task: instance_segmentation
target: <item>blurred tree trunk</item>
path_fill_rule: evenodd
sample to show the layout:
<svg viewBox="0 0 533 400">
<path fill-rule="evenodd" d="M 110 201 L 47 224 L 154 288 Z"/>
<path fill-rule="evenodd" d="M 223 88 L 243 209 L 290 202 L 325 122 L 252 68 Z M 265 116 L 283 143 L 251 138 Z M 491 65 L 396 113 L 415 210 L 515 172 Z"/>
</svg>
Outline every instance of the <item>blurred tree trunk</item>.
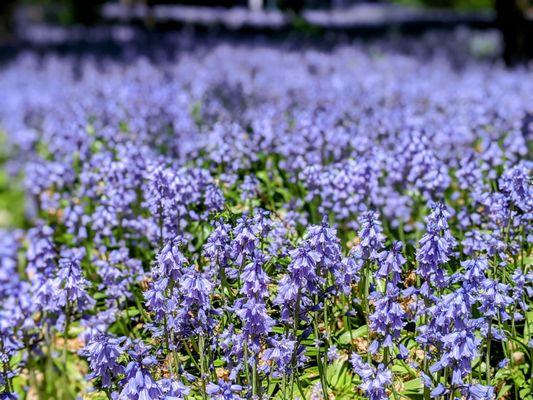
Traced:
<svg viewBox="0 0 533 400">
<path fill-rule="evenodd" d="M 73 18 L 75 22 L 80 23 L 84 25 L 92 25 L 96 23 L 101 19 L 100 10 L 102 6 L 105 2 L 105 0 L 89 0 L 91 1 L 73 0 L 72 3 L 72 8 Z"/>
<path fill-rule="evenodd" d="M 8 40 L 12 37 L 13 33 L 13 15 L 14 13 L 16 0 L 0 0 L 0 44 Z"/>
<path fill-rule="evenodd" d="M 298 15 L 301 13 L 304 8 L 305 4 L 305 0 L 277 0 L 277 6 L 283 11 L 289 11 L 294 13 Z"/>
<path fill-rule="evenodd" d="M 504 43 L 504 53 L 503 55 L 505 63 L 509 66 L 516 65 L 517 63 L 524 62 L 532 57 L 533 45 L 532 21 L 529 21 L 526 16 L 529 1 L 511 0 L 495 0 L 495 5 L 497 16 L 497 25 L 501 32 Z"/>
</svg>

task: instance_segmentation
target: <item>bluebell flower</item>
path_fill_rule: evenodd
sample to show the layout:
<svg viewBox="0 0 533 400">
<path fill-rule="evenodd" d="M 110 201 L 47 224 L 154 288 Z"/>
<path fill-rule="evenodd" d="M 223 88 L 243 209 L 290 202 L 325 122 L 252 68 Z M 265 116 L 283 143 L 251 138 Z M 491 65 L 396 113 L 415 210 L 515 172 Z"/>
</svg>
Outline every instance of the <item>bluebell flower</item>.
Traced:
<svg viewBox="0 0 533 400">
<path fill-rule="evenodd" d="M 183 268 L 189 263 L 180 250 L 181 241 L 179 237 L 167 241 L 157 256 L 157 265 L 156 274 L 177 281 L 183 276 Z"/>
<path fill-rule="evenodd" d="M 427 224 L 426 228 L 427 230 L 421 239 L 416 257 L 419 264 L 417 271 L 425 281 L 426 285 L 430 284 L 438 288 L 444 288 L 447 284 L 447 277 L 442 265 L 449 261 L 452 249 L 455 245 L 455 240 L 450 234 L 447 220 L 450 215 L 443 203 L 435 203 L 430 214 L 426 219 Z M 423 286 L 422 292 L 425 296 L 429 295 L 429 290 L 427 286 Z"/>
<path fill-rule="evenodd" d="M 379 364 L 378 367 L 373 367 L 372 365 L 365 363 L 359 355 L 354 353 L 351 357 L 350 360 L 354 372 L 361 377 L 363 382 L 359 386 L 370 400 L 385 400 L 389 398 L 387 391 L 387 386 L 391 385 L 393 381 L 392 373 L 388 370 L 384 364 Z"/>
<path fill-rule="evenodd" d="M 211 265 L 218 268 L 224 268 L 227 266 L 230 255 L 230 238 L 229 234 L 231 227 L 222 221 L 218 221 L 214 224 L 215 228 L 208 238 L 203 247 L 204 254 L 210 259 Z"/>
<path fill-rule="evenodd" d="M 260 369 L 265 371 L 271 373 L 273 377 L 280 377 L 284 375 L 289 375 L 291 372 L 293 356 L 297 342 L 289 336 L 281 337 L 277 336 L 269 339 L 269 345 L 261 355 Z"/>
<path fill-rule="evenodd" d="M 328 362 L 332 363 L 333 362 L 338 359 L 340 355 L 339 354 L 337 347 L 338 346 L 333 345 L 329 347 L 327 351 L 327 356 Z"/>
<path fill-rule="evenodd" d="M 157 383 L 161 389 L 164 395 L 163 400 L 181 400 L 186 398 L 190 393 L 190 388 L 183 384 L 182 382 L 166 378 L 158 381 Z"/>
<path fill-rule="evenodd" d="M 269 333 L 274 324 L 274 320 L 267 314 L 267 308 L 263 301 L 257 299 L 252 297 L 248 299 L 245 303 L 241 304 L 235 312 L 243 322 L 243 331 L 246 335 L 251 336 L 263 335 Z"/>
<path fill-rule="evenodd" d="M 359 247 L 361 251 L 362 258 L 365 260 L 375 260 L 379 258 L 379 253 L 383 247 L 384 243 L 384 236 L 382 232 L 382 228 L 378 213 L 373 211 L 369 211 L 361 214 L 358 219 L 360 227 L 358 235 L 360 239 Z"/>
<path fill-rule="evenodd" d="M 243 390 L 242 386 L 221 380 L 216 383 L 208 383 L 206 390 L 210 400 L 243 400 L 239 393 Z"/>
<path fill-rule="evenodd" d="M 150 367 L 154 366 L 157 362 L 155 358 L 149 354 L 150 348 L 138 340 L 131 343 L 131 348 L 127 353 L 133 358 L 128 364 L 124 371 L 125 377 L 122 382 L 123 386 L 118 397 L 119 400 L 133 399 L 134 400 L 164 400 L 163 390 L 153 377 L 150 371 Z"/>
<path fill-rule="evenodd" d="M 84 251 L 77 252 L 72 250 L 66 253 L 59 261 L 59 268 L 57 272 L 57 277 L 55 280 L 57 284 L 57 300 L 61 306 L 65 306 L 67 302 L 71 304 L 70 307 L 74 307 L 74 310 L 83 312 L 90 309 L 94 306 L 95 301 L 86 290 L 91 284 L 83 275 L 80 261 L 84 254 Z"/>
<path fill-rule="evenodd" d="M 124 373 L 124 367 L 118 362 L 118 358 L 123 354 L 124 349 L 122 345 L 124 342 L 125 338 L 117 338 L 104 334 L 92 337 L 90 342 L 79 352 L 88 359 L 90 370 L 90 374 L 86 377 L 89 379 L 95 379 L 100 378 L 102 387 L 107 388 L 111 387 L 115 379 L 120 375 Z"/>
<path fill-rule="evenodd" d="M 243 201 L 255 198 L 257 196 L 259 188 L 259 182 L 254 176 L 246 175 L 244 178 L 244 180 L 240 186 L 241 198 Z"/>
<path fill-rule="evenodd" d="M 514 204 L 526 213 L 531 213 L 533 210 L 533 191 L 530 178 L 531 174 L 531 163 L 525 161 L 505 171 L 499 181 L 499 185 L 502 191 L 511 198 Z"/>
<path fill-rule="evenodd" d="M 461 266 L 465 269 L 464 273 L 457 278 L 464 281 L 469 289 L 478 289 L 482 283 L 486 278 L 485 272 L 488 268 L 488 263 L 486 258 L 481 258 L 477 259 L 466 260 L 461 262 Z"/>
<path fill-rule="evenodd" d="M 378 269 L 375 274 L 377 278 L 388 279 L 390 276 L 390 280 L 393 284 L 397 284 L 401 280 L 402 267 L 406 261 L 401 252 L 403 247 L 403 243 L 397 241 L 392 244 L 392 249 L 388 251 L 382 251 L 379 255 Z"/>
<path fill-rule="evenodd" d="M 457 330 L 443 336 L 441 340 L 443 345 L 442 356 L 438 361 L 430 366 L 429 372 L 434 373 L 447 367 L 451 368 L 452 374 L 451 381 L 453 385 L 458 386 L 464 383 L 463 379 L 472 372 L 472 363 L 478 354 L 478 350 L 481 340 L 476 336 L 474 331 L 469 327 L 463 330 Z"/>
<path fill-rule="evenodd" d="M 513 303 L 513 299 L 509 295 L 510 289 L 508 285 L 500 283 L 491 279 L 487 278 L 481 284 L 477 297 L 480 304 L 478 308 L 481 313 L 486 317 L 495 318 L 499 318 L 503 321 L 509 320 L 511 317 L 507 311 L 509 306 Z"/>
<path fill-rule="evenodd" d="M 372 293 L 372 300 L 374 300 L 374 310 L 369 317 L 369 328 L 379 335 L 379 344 L 385 347 L 392 348 L 399 339 L 402 329 L 406 323 L 406 314 L 398 301 L 398 297 L 400 293 L 399 289 L 389 283 L 384 294 L 377 292 Z M 375 353 L 378 349 L 374 347 L 372 353 Z"/>
<path fill-rule="evenodd" d="M 239 266 L 243 264 L 245 257 L 252 255 L 254 251 L 259 245 L 259 240 L 256 235 L 257 231 L 257 227 L 255 226 L 253 218 L 247 216 L 243 216 L 245 217 L 239 218 L 233 230 L 233 235 L 234 237 L 231 246 L 231 256 L 234 260 L 235 264 Z"/>
<path fill-rule="evenodd" d="M 486 386 L 481 384 L 470 384 L 465 386 L 460 390 L 466 400 L 492 400 L 495 398 L 494 387 L 490 386 Z"/>
<path fill-rule="evenodd" d="M 155 313 L 156 318 L 160 321 L 162 321 L 167 311 L 169 311 L 169 304 L 166 292 L 169 282 L 168 278 L 160 278 L 151 283 L 148 289 L 144 292 L 144 296 L 146 300 L 146 305 L 148 309 Z"/>
<path fill-rule="evenodd" d="M 28 241 L 29 245 L 26 255 L 28 262 L 28 272 L 30 276 L 33 274 L 38 274 L 44 276 L 50 276 L 55 268 L 55 263 L 54 261 L 58 255 L 53 243 L 53 229 L 45 225 L 30 229 L 28 233 Z"/>
</svg>

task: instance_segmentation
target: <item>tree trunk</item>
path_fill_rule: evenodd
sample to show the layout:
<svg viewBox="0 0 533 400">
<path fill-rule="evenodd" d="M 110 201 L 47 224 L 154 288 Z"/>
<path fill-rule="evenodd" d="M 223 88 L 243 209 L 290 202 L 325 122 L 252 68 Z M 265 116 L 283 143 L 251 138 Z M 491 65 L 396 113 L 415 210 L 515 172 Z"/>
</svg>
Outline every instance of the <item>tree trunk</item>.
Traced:
<svg viewBox="0 0 533 400">
<path fill-rule="evenodd" d="M 16 0 L 0 0 L 0 44 L 8 40 L 12 37 L 13 33 L 13 14 L 15 7 Z"/>
<path fill-rule="evenodd" d="M 504 48 L 503 57 L 505 62 L 509 67 L 525 61 L 531 58 L 532 46 L 532 22 L 527 20 L 524 10 L 520 7 L 519 0 L 495 0 L 495 5 L 497 16 L 497 24 L 502 34 L 502 38 L 504 43 Z"/>
</svg>

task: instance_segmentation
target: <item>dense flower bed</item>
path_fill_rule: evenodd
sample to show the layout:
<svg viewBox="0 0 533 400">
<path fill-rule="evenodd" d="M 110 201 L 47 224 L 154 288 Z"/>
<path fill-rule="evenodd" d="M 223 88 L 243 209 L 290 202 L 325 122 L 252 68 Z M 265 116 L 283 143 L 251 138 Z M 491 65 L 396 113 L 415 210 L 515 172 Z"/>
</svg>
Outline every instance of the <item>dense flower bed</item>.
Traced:
<svg viewBox="0 0 533 400">
<path fill-rule="evenodd" d="M 530 70 L 511 70 L 472 61 L 457 71 L 442 56 L 426 61 L 377 48 L 341 45 L 327 52 L 309 49 L 290 51 L 267 45 L 217 45 L 180 52 L 177 60 L 154 63 L 138 58 L 129 63 L 81 58 L 23 55 L 0 71 L 0 118 L 9 156 L 3 167 L 15 180 L 24 179 L 27 218 L 23 227 L 0 232 L 0 398 L 86 399 L 352 399 L 454 399 L 531 398 L 533 314 L 528 309 L 532 292 L 531 254 L 533 202 L 528 144 L 531 134 L 533 80 Z"/>
</svg>

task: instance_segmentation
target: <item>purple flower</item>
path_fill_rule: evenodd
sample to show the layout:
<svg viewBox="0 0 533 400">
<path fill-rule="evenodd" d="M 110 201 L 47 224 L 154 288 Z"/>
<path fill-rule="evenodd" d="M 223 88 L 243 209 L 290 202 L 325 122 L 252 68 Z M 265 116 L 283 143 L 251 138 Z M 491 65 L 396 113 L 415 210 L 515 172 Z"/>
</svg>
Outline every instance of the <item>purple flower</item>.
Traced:
<svg viewBox="0 0 533 400">
<path fill-rule="evenodd" d="M 475 259 L 462 261 L 461 265 L 465 270 L 463 274 L 456 278 L 466 283 L 468 288 L 474 289 L 478 289 L 482 283 L 486 278 L 485 272 L 488 268 L 488 263 L 486 259 L 483 258 L 479 259 Z"/>
<path fill-rule="evenodd" d="M 442 357 L 435 363 L 429 369 L 432 374 L 447 367 L 451 367 L 452 375 L 451 381 L 454 386 L 463 385 L 463 380 L 472 370 L 472 363 L 478 354 L 478 348 L 481 342 L 476 336 L 474 331 L 469 326 L 463 330 L 456 330 L 442 337 L 443 350 Z"/>
<path fill-rule="evenodd" d="M 392 348 L 394 344 L 399 340 L 402 328 L 406 323 L 406 313 L 398 302 L 399 290 L 390 283 L 387 286 L 386 293 L 382 294 L 378 292 L 373 293 L 372 298 L 374 301 L 374 311 L 369 317 L 369 328 L 380 335 L 380 344 L 385 347 Z"/>
<path fill-rule="evenodd" d="M 59 260 L 59 267 L 56 280 L 58 291 L 58 304 L 64 306 L 68 304 L 77 311 L 91 310 L 95 303 L 94 299 L 90 296 L 86 289 L 90 286 L 90 282 L 83 276 L 82 270 L 80 262 L 86 251 L 76 249 L 65 252 L 64 257 Z"/>
<path fill-rule="evenodd" d="M 164 395 L 163 400 L 180 400 L 184 399 L 188 396 L 190 392 L 190 388 L 186 386 L 181 382 L 170 379 L 162 379 L 157 382 L 161 389 Z"/>
<path fill-rule="evenodd" d="M 297 341 L 290 337 L 281 337 L 277 336 L 269 340 L 269 345 L 262 354 L 261 358 L 263 362 L 260 367 L 262 369 L 271 372 L 274 377 L 280 377 L 284 375 L 289 375 L 292 371 L 292 361 Z"/>
<path fill-rule="evenodd" d="M 221 380 L 216 383 L 208 383 L 206 390 L 210 400 L 242 400 L 239 394 L 243 389 L 242 386 Z"/>
<path fill-rule="evenodd" d="M 446 209 L 443 203 L 435 203 L 432 207 L 432 211 L 426 219 L 427 226 L 427 230 L 420 241 L 419 248 L 416 255 L 419 265 L 417 271 L 426 282 L 426 284 L 431 284 L 439 288 L 445 287 L 447 283 L 445 271 L 442 266 L 449 261 L 452 249 L 455 245 L 455 241 L 449 232 L 448 221 L 449 213 Z M 423 293 L 428 294 L 427 286 L 422 288 Z"/>
<path fill-rule="evenodd" d="M 268 296 L 268 286 L 270 279 L 263 269 L 263 266 L 266 260 L 264 255 L 259 251 L 254 252 L 253 259 L 244 267 L 240 278 L 242 279 L 243 285 L 239 291 L 249 297 L 262 297 Z"/>
<path fill-rule="evenodd" d="M 530 214 L 533 210 L 533 192 L 531 182 L 531 163 L 525 161 L 505 172 L 498 183 L 502 191 L 511 198 L 512 202 L 524 212 Z"/>
<path fill-rule="evenodd" d="M 241 193 L 241 199 L 244 201 L 248 200 L 253 199 L 257 196 L 259 189 L 259 181 L 254 176 L 246 175 L 243 182 L 240 187 Z"/>
<path fill-rule="evenodd" d="M 383 364 L 379 364 L 377 368 L 365 363 L 359 355 L 354 353 L 351 357 L 350 361 L 354 372 L 361 377 L 363 383 L 358 386 L 364 391 L 366 396 L 371 400 L 385 400 L 389 398 L 386 391 L 388 385 L 392 384 L 392 374 Z"/>
<path fill-rule="evenodd" d="M 300 306 L 300 311 L 304 312 L 306 308 L 301 305 L 308 303 L 307 297 L 312 294 L 316 293 L 319 282 L 319 278 L 317 275 L 317 265 L 321 258 L 320 254 L 312 249 L 305 241 L 296 249 L 291 251 L 290 254 L 292 260 L 288 267 L 288 274 L 282 277 L 279 283 L 279 289 L 276 297 L 274 303 L 282 306 L 282 320 L 290 320 L 294 313 L 297 302 L 301 302 Z"/>
<path fill-rule="evenodd" d="M 215 223 L 215 228 L 208 238 L 203 247 L 204 255 L 210 259 L 212 265 L 220 269 L 227 266 L 230 255 L 230 238 L 229 233 L 231 228 L 228 224 L 224 224 L 222 220 Z"/>
<path fill-rule="evenodd" d="M 151 283 L 148 289 L 144 292 L 144 296 L 146 300 L 146 305 L 148 309 L 155 313 L 156 318 L 161 322 L 164 318 L 165 314 L 168 310 L 169 306 L 166 292 L 169 282 L 168 278 L 160 278 Z"/>
<path fill-rule="evenodd" d="M 478 295 L 478 299 L 480 303 L 479 310 L 485 317 L 495 318 L 499 318 L 503 321 L 509 320 L 511 318 L 506 309 L 513 303 L 513 299 L 509 295 L 509 286 L 490 279 L 485 279 L 481 284 Z"/>
<path fill-rule="evenodd" d="M 243 322 L 243 333 L 249 336 L 254 336 L 267 334 L 271 329 L 274 324 L 274 321 L 267 313 L 266 305 L 262 301 L 255 298 L 250 298 L 236 310 L 236 313 Z"/>
<path fill-rule="evenodd" d="M 91 372 L 88 376 L 88 379 L 95 379 L 100 378 L 102 387 L 107 388 L 111 387 L 112 383 L 120 374 L 124 373 L 124 367 L 118 361 L 124 350 L 122 346 L 124 342 L 125 338 L 117 338 L 106 335 L 97 335 L 79 352 L 88 359 Z"/>
<path fill-rule="evenodd" d="M 29 245 L 26 255 L 28 262 L 28 273 L 31 277 L 32 274 L 37 274 L 45 276 L 49 276 L 55 268 L 55 261 L 57 254 L 53 244 L 53 230 L 47 226 L 39 226 L 29 230 L 28 235 L 28 241 Z"/>
<path fill-rule="evenodd" d="M 156 359 L 149 354 L 149 348 L 139 341 L 131 342 L 131 349 L 127 352 L 133 359 L 128 364 L 124 372 L 125 376 L 122 389 L 118 397 L 119 400 L 164 400 L 164 395 L 162 389 L 154 379 L 149 368 L 157 363 Z"/>
<path fill-rule="evenodd" d="M 382 232 L 382 228 L 378 213 L 373 211 L 369 211 L 361 214 L 358 220 L 360 227 L 359 234 L 360 240 L 359 247 L 361 251 L 362 258 L 365 260 L 374 260 L 378 258 L 380 250 L 383 248 L 384 236 Z"/>
<path fill-rule="evenodd" d="M 401 277 L 402 267 L 406 260 L 401 253 L 403 245 L 400 241 L 394 242 L 391 251 L 383 251 L 379 254 L 379 258 L 378 269 L 376 273 L 376 277 L 384 279 L 388 279 L 390 276 L 390 281 L 395 285 L 400 281 Z"/>
<path fill-rule="evenodd" d="M 340 356 L 338 351 L 337 346 L 333 345 L 329 347 L 327 351 L 327 358 L 330 363 L 331 363 L 337 360 L 339 357 Z"/>
<path fill-rule="evenodd" d="M 493 400 L 495 397 L 494 391 L 494 387 L 490 386 L 486 386 L 481 384 L 470 384 L 465 386 L 460 390 L 466 400 Z"/>
<path fill-rule="evenodd" d="M 159 253 L 157 257 L 157 263 L 156 274 L 163 277 L 166 277 L 177 282 L 182 276 L 182 269 L 187 265 L 188 261 L 179 249 L 181 242 L 180 238 L 176 238 L 171 240 L 167 240 L 164 246 Z"/>
<path fill-rule="evenodd" d="M 246 257 L 251 256 L 259 244 L 259 240 L 256 236 L 257 233 L 253 218 L 246 216 L 238 219 L 233 231 L 234 238 L 232 242 L 231 252 L 231 256 L 234 260 L 235 264 L 238 266 L 242 265 Z"/>
</svg>

